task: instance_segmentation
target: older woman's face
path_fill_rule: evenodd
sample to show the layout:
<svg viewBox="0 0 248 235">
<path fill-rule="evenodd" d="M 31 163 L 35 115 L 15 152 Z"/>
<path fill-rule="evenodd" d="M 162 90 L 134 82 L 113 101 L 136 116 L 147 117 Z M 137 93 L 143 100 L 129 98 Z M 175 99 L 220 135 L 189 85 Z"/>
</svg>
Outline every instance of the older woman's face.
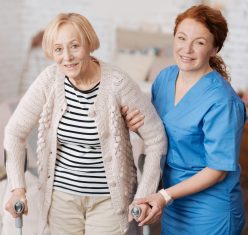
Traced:
<svg viewBox="0 0 248 235">
<path fill-rule="evenodd" d="M 64 24 L 59 28 L 58 33 L 54 41 L 53 48 L 53 56 L 54 60 L 58 65 L 61 71 L 70 78 L 75 80 L 82 79 L 84 74 L 87 69 L 90 59 L 90 55 L 88 47 L 82 43 L 77 32 L 72 25 L 68 24 Z"/>
</svg>

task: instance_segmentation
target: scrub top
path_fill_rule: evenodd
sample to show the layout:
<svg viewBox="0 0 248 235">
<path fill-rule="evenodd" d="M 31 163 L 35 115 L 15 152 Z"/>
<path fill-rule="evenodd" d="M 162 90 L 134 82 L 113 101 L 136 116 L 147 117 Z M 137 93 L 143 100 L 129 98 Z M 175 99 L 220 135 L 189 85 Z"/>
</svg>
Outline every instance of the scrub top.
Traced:
<svg viewBox="0 0 248 235">
<path fill-rule="evenodd" d="M 246 118 L 245 107 L 243 103 L 233 90 L 228 82 L 224 80 L 218 72 L 214 70 L 202 77 L 184 96 L 177 105 L 174 105 L 176 80 L 179 72 L 178 66 L 173 66 L 162 70 L 153 84 L 152 89 L 152 101 L 159 115 L 162 120 L 169 140 L 168 151 L 163 166 L 163 187 L 167 188 L 180 182 L 192 176 L 204 168 L 208 167 L 213 169 L 226 171 L 227 175 L 224 180 L 205 190 L 194 194 L 177 199 L 169 206 L 165 207 L 162 220 L 162 235 L 239 235 L 244 225 L 244 206 L 239 181 L 240 173 L 239 162 L 239 152 L 242 133 Z"/>
</svg>

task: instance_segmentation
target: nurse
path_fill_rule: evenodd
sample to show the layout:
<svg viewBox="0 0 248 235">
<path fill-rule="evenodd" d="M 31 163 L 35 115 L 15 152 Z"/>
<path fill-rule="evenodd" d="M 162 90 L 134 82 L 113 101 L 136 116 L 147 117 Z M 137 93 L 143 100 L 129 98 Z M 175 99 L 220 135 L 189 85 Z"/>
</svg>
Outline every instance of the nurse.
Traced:
<svg viewBox="0 0 248 235">
<path fill-rule="evenodd" d="M 190 8 L 176 17 L 174 32 L 174 57 L 177 65 L 166 68 L 160 72 L 152 86 L 152 101 L 164 125 L 169 139 L 169 149 L 163 167 L 163 188 L 157 193 L 136 201 L 137 204 L 148 203 L 152 209 L 148 216 L 143 220 L 138 221 L 140 226 L 155 222 L 162 214 L 162 235 L 236 235 L 240 234 L 244 225 L 244 209 L 239 180 L 240 176 L 239 157 L 240 142 L 246 117 L 244 104 L 236 94 L 229 83 L 229 77 L 224 62 L 217 54 L 221 49 L 226 38 L 228 30 L 227 23 L 220 11 L 204 5 L 198 5 Z M 138 131 L 139 127 L 143 125 L 145 118 L 136 111 L 127 112 L 127 107 L 123 107 L 123 112 L 126 116 L 126 122 L 130 129 Z"/>
</svg>

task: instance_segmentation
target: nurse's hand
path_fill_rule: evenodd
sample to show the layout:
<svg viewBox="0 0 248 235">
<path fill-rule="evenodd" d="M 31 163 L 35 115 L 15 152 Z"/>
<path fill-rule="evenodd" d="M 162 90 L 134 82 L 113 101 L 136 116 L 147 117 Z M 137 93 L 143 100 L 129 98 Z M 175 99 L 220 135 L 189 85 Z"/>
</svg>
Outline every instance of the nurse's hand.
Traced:
<svg viewBox="0 0 248 235">
<path fill-rule="evenodd" d="M 151 208 L 148 203 L 143 204 L 139 204 L 139 205 L 136 204 L 136 200 L 134 200 L 129 206 L 128 222 L 130 222 L 134 219 L 138 222 L 140 222 L 144 220 L 149 214 L 151 210 Z M 132 208 L 134 207 L 136 206 L 140 207 L 141 211 L 141 213 L 139 217 L 138 218 L 134 218 L 131 213 Z"/>
<path fill-rule="evenodd" d="M 137 133 L 139 128 L 143 125 L 144 125 L 144 120 L 145 116 L 141 114 L 139 110 L 136 109 L 136 110 L 129 111 L 128 105 L 121 108 L 122 117 L 123 116 L 127 126 L 129 129 L 130 130 Z"/>
<path fill-rule="evenodd" d="M 14 189 L 10 198 L 6 204 L 5 209 L 6 210 L 15 218 L 19 217 L 19 215 L 15 212 L 14 207 L 15 203 L 18 201 L 22 201 L 24 204 L 24 210 L 23 214 L 27 214 L 28 213 L 28 209 L 26 196 L 25 194 L 26 192 L 24 188 L 16 188 L 18 189 Z"/>
<path fill-rule="evenodd" d="M 162 195 L 160 193 L 156 193 L 148 196 L 145 198 L 141 199 L 137 199 L 136 202 L 137 205 L 143 204 L 145 203 L 149 205 L 151 209 L 148 215 L 141 221 L 140 220 L 139 226 L 148 225 L 148 224 L 152 224 L 160 220 L 163 212 L 163 208 L 166 206 L 166 202 Z"/>
</svg>

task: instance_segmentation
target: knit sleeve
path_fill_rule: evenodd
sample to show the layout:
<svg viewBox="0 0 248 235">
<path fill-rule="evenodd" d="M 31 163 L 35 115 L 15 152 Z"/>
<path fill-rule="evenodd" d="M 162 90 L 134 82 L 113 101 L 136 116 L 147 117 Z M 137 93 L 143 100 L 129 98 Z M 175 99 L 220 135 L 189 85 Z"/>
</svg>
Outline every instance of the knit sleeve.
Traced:
<svg viewBox="0 0 248 235">
<path fill-rule="evenodd" d="M 166 153 L 167 149 L 167 138 L 165 134 L 165 130 L 163 126 L 162 122 L 159 117 L 148 96 L 143 93 L 142 92 L 139 87 L 128 75 L 121 71 L 115 70 L 113 74 L 115 78 L 115 83 L 117 87 L 120 105 L 123 106 L 127 105 L 130 110 L 137 109 L 144 115 L 145 115 L 144 124 L 139 130 L 140 135 L 143 139 L 144 143 L 144 148 L 145 158 L 144 162 L 143 171 L 136 193 L 135 198 L 140 198 L 156 192 L 158 185 L 160 177 L 160 161 L 162 156 Z"/>
<path fill-rule="evenodd" d="M 18 188 L 25 188 L 24 168 L 25 156 L 26 141 L 28 136 L 32 129 L 37 123 L 44 104 L 46 100 L 47 95 L 49 88 L 49 79 L 52 83 L 52 72 L 53 68 L 50 66 L 40 74 L 30 87 L 23 97 L 20 101 L 18 105 L 13 114 L 9 120 L 5 128 L 4 143 L 4 148 L 6 152 L 7 161 L 6 162 L 6 166 L 9 184 L 11 190 Z"/>
</svg>

